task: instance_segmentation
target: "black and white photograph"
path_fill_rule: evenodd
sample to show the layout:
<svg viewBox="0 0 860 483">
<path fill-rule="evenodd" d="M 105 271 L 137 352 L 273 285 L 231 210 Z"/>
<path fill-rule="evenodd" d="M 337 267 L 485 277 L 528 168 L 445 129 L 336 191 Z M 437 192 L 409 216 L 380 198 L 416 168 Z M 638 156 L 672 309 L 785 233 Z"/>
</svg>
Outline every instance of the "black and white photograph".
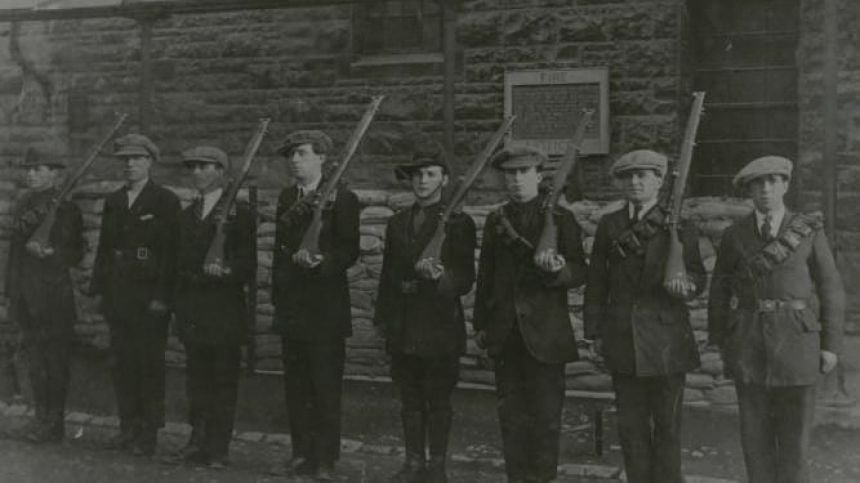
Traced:
<svg viewBox="0 0 860 483">
<path fill-rule="evenodd" d="M 363 483 L 860 483 L 860 0 L 0 0 L 0 483 L 358 482 Z"/>
</svg>

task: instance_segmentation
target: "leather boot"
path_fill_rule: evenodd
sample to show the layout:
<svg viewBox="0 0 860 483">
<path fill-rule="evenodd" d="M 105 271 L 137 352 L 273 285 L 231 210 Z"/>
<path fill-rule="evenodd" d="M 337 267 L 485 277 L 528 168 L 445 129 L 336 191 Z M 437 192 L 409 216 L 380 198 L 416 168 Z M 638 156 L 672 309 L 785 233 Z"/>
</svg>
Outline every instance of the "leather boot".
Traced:
<svg viewBox="0 0 860 483">
<path fill-rule="evenodd" d="M 402 420 L 406 450 L 405 461 L 401 469 L 389 479 L 389 483 L 419 483 L 423 481 L 425 466 L 425 433 L 424 414 L 419 411 L 404 411 L 402 414 Z"/>
<path fill-rule="evenodd" d="M 427 432 L 430 457 L 427 468 L 425 481 L 429 483 L 447 483 L 446 462 L 449 435 L 452 421 L 452 415 L 451 411 L 436 411 L 429 414 Z"/>
</svg>

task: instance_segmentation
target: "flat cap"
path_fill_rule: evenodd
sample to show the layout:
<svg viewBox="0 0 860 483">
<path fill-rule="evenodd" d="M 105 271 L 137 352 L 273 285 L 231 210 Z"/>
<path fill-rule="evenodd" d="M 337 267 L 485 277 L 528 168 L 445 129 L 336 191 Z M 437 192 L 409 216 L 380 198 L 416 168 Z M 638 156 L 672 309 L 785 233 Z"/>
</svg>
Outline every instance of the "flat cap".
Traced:
<svg viewBox="0 0 860 483">
<path fill-rule="evenodd" d="M 114 148 L 113 155 L 117 157 L 134 156 L 149 156 L 154 160 L 158 160 L 159 156 L 159 150 L 155 144 L 147 137 L 141 134 L 132 134 L 125 135 L 114 140 Z"/>
<path fill-rule="evenodd" d="M 296 147 L 305 144 L 311 144 L 316 154 L 325 154 L 331 151 L 333 147 L 333 143 L 330 137 L 321 131 L 317 130 L 300 130 L 289 133 L 276 151 L 283 156 L 289 156 L 292 150 Z"/>
<path fill-rule="evenodd" d="M 413 172 L 420 168 L 430 166 L 441 166 L 445 175 L 450 172 L 449 166 L 445 150 L 436 141 L 427 141 L 417 145 L 414 151 L 410 162 L 395 166 L 395 176 L 400 180 L 405 180 L 409 179 Z"/>
<path fill-rule="evenodd" d="M 186 150 L 182 152 L 182 162 L 187 163 L 198 162 L 216 164 L 225 169 L 229 169 L 229 157 L 224 151 L 216 147 L 210 146 L 198 146 Z"/>
<path fill-rule="evenodd" d="M 782 175 L 790 180 L 793 167 L 792 163 L 789 159 L 779 156 L 769 155 L 755 159 L 742 168 L 733 179 L 733 185 L 737 188 L 742 188 L 749 182 L 759 177 L 773 174 Z"/>
<path fill-rule="evenodd" d="M 68 166 L 61 156 L 51 153 L 51 154 L 33 147 L 28 147 L 24 154 L 20 167 L 24 169 L 34 168 L 40 166 L 46 166 L 55 169 L 63 169 Z"/>
<path fill-rule="evenodd" d="M 653 170 L 661 177 L 665 175 L 667 169 L 668 161 L 666 156 L 657 152 L 650 150 L 642 149 L 628 152 L 617 159 L 610 168 L 610 173 L 614 178 L 627 171 L 648 169 Z"/>
<path fill-rule="evenodd" d="M 542 150 L 528 146 L 511 146 L 503 149 L 496 154 L 491 161 L 492 167 L 499 170 L 503 170 L 530 167 L 539 167 L 547 161 L 547 156 Z"/>
</svg>

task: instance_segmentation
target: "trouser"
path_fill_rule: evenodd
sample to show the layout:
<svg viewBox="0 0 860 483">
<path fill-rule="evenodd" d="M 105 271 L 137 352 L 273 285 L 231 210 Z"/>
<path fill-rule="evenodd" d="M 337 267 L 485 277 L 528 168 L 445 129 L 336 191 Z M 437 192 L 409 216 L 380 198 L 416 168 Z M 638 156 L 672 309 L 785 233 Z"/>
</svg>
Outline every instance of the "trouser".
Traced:
<svg viewBox="0 0 860 483">
<path fill-rule="evenodd" d="M 61 333 L 48 335 L 24 332 L 24 341 L 28 363 L 28 372 L 32 389 L 32 396 L 35 409 L 35 417 L 40 424 L 51 427 L 58 431 L 62 431 L 65 412 L 65 407 L 69 382 L 69 370 L 72 342 L 72 333 Z"/>
<path fill-rule="evenodd" d="M 526 348 L 519 331 L 513 330 L 495 362 L 495 373 L 497 389 L 497 403 L 502 435 L 503 449 L 508 480 L 544 482 L 553 480 L 557 475 L 561 418 L 564 399 L 565 380 L 563 363 L 549 364 L 538 361 Z"/>
<path fill-rule="evenodd" d="M 459 375 L 459 355 L 454 355 L 435 358 L 422 357 L 394 352 L 391 365 L 392 377 L 400 392 L 402 408 L 401 412 L 407 453 L 423 461 L 426 457 L 425 448 L 429 447 L 430 458 L 434 460 L 445 460 L 448 440 L 453 413 L 451 403 L 451 395 L 456 385 Z"/>
<path fill-rule="evenodd" d="M 237 398 L 241 351 L 239 346 L 234 344 L 200 344 L 190 343 L 186 345 L 187 355 L 187 386 L 190 403 L 190 421 L 201 448 L 209 458 L 222 459 L 227 458 L 229 445 L 232 436 Z"/>
<path fill-rule="evenodd" d="M 741 438 L 749 483 L 805 483 L 810 480 L 806 461 L 813 421 L 815 405 L 815 386 L 766 387 L 761 385 L 736 383 L 739 405 Z"/>
<path fill-rule="evenodd" d="M 291 340 L 284 336 L 282 343 L 286 399 L 290 426 L 293 456 L 307 458 L 312 464 L 326 467 L 334 464 L 340 454 L 341 410 L 342 379 L 344 367 L 345 349 L 344 339 L 340 337 L 319 341 Z"/>
<path fill-rule="evenodd" d="M 111 333 L 112 374 L 120 421 L 121 431 L 126 432 L 136 432 L 146 439 L 145 444 L 154 444 L 157 429 L 164 425 L 165 374 L 164 357 L 166 346 L 168 321 L 168 317 L 154 317 L 147 314 L 137 314 L 127 317 L 117 317 L 110 321 Z"/>
<path fill-rule="evenodd" d="M 681 468 L 681 448 L 680 435 L 682 416 L 682 407 L 685 373 L 664 376 L 642 377 L 627 374 L 613 373 L 612 378 L 618 410 L 618 426 L 627 477 L 630 483 L 683 483 Z"/>
</svg>

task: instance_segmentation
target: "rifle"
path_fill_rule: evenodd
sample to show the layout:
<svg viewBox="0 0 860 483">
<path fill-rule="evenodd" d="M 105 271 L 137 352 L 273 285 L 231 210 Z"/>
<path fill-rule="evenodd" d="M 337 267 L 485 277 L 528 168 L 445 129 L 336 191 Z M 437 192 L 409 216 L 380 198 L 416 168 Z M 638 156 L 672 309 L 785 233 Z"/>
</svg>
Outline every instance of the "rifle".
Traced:
<svg viewBox="0 0 860 483">
<path fill-rule="evenodd" d="M 544 207 L 544 222 L 542 231 L 535 250 L 535 254 L 540 254 L 549 251 L 553 253 L 557 252 L 557 244 L 558 230 L 554 218 L 554 210 L 559 201 L 568 177 L 576 162 L 580 145 L 584 136 L 586 128 L 590 123 L 595 110 L 585 109 L 582 113 L 571 141 L 554 176 L 552 186 Z"/>
<path fill-rule="evenodd" d="M 221 265 L 224 259 L 224 248 L 226 237 L 226 226 L 228 215 L 234 204 L 240 188 L 242 184 L 249 175 L 255 156 L 266 133 L 270 122 L 270 118 L 262 118 L 256 132 L 246 147 L 242 169 L 219 204 L 219 211 L 216 220 L 216 230 L 207 252 L 204 262 L 204 267 L 213 264 Z"/>
<path fill-rule="evenodd" d="M 96 159 L 98 155 L 107 143 L 119 129 L 126 119 L 128 115 L 123 113 L 112 128 L 92 150 L 85 160 L 67 180 L 56 196 L 52 198 L 49 204 L 46 215 L 40 224 L 30 237 L 28 243 L 35 243 L 44 248 L 50 246 L 50 236 L 51 230 L 56 220 L 57 209 L 61 203 L 70 199 L 72 191 L 76 185 Z"/>
<path fill-rule="evenodd" d="M 435 231 L 432 237 L 421 253 L 419 260 L 423 260 L 429 258 L 437 261 L 441 260 L 441 250 L 446 236 L 445 229 L 450 217 L 464 200 L 468 190 L 474 183 L 487 164 L 496 149 L 511 126 L 517 116 L 510 116 L 505 118 L 502 124 L 494 134 L 479 156 L 462 178 L 451 196 L 446 202 Z"/>
<path fill-rule="evenodd" d="M 335 192 L 338 186 L 339 181 L 353 157 L 356 150 L 374 117 L 381 103 L 385 96 L 381 95 L 373 97 L 371 103 L 350 138 L 345 148 L 343 159 L 336 165 L 336 169 L 327 179 L 323 187 L 314 195 L 312 220 L 305 233 L 297 251 L 306 250 L 312 258 L 320 255 L 319 240 L 322 224 L 322 213 L 326 203 Z"/>
<path fill-rule="evenodd" d="M 666 225 L 670 237 L 668 254 L 664 274 L 664 285 L 676 280 L 687 281 L 687 273 L 683 257 L 683 246 L 679 238 L 677 231 L 681 213 L 684 195 L 699 123 L 702 115 L 705 92 L 699 91 L 693 93 L 694 100 L 688 121 L 679 159 L 674 174 L 674 180 L 672 189 L 670 209 L 666 221 Z"/>
</svg>

